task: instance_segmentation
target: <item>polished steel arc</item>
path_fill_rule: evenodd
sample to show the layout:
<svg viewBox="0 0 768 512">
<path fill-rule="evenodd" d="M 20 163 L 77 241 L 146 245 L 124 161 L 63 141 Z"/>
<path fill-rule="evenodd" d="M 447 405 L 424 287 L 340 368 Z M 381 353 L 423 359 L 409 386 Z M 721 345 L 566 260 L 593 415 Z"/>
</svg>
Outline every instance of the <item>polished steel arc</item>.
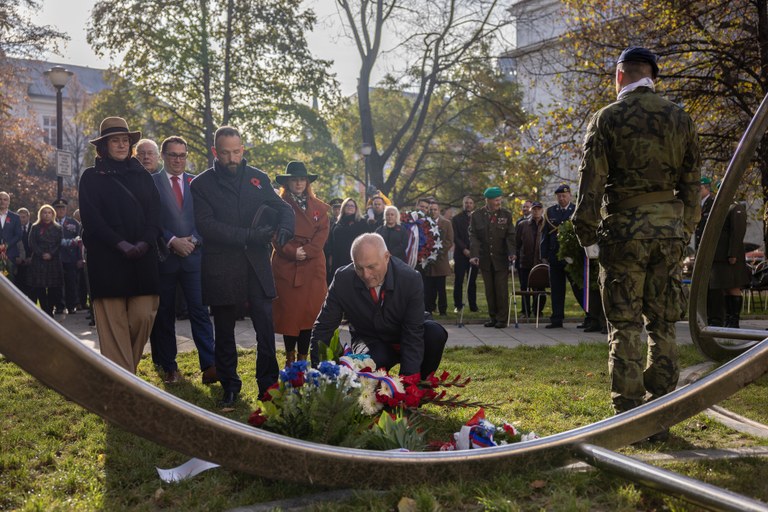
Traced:
<svg viewBox="0 0 768 512">
<path fill-rule="evenodd" d="M 57 323 L 42 313 L 4 278 L 0 278 L 0 321 L 6 328 L 0 340 L 0 353 L 61 394 L 122 428 L 179 452 L 220 464 L 231 469 L 271 478 L 335 486 L 351 485 L 388 488 L 408 473 L 410 481 L 441 482 L 450 479 L 484 478 L 490 471 L 527 469 L 533 466 L 551 467 L 573 460 L 580 443 L 616 448 L 641 439 L 681 421 L 728 397 L 762 375 L 768 368 L 768 343 L 762 343 L 697 382 L 629 412 L 577 429 L 529 442 L 479 450 L 424 453 L 397 453 L 347 449 L 311 443 L 277 435 L 233 421 L 185 402 L 141 380 L 85 346 Z"/>
<path fill-rule="evenodd" d="M 750 165 L 760 142 L 768 129 L 768 95 L 766 95 L 741 139 L 727 169 L 707 220 L 697 253 L 691 283 L 689 309 L 688 315 L 692 340 L 702 353 L 713 360 L 723 361 L 743 352 L 765 337 L 766 332 L 707 326 L 707 291 L 716 247 L 730 206 L 741 181 Z M 742 340 L 741 344 L 722 340 Z"/>
</svg>

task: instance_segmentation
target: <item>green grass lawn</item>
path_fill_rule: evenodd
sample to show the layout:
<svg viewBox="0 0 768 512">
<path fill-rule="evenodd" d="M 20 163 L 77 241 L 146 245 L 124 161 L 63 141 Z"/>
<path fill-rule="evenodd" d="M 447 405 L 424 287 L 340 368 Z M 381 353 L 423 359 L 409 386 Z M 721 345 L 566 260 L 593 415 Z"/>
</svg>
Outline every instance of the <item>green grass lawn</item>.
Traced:
<svg viewBox="0 0 768 512">
<path fill-rule="evenodd" d="M 222 469 L 213 469 L 181 484 L 162 484 L 154 467 L 169 468 L 185 462 L 187 457 L 116 428 L 48 389 L 13 364 L 0 358 L 0 447 L 0 510 L 135 510 L 139 511 L 188 510 L 214 511 L 321 492 L 324 488 L 273 481 Z M 601 344 L 539 348 L 453 348 L 446 351 L 443 369 L 472 377 L 472 382 L 461 393 L 463 397 L 498 405 L 486 413 L 492 421 L 509 420 L 525 431 L 533 430 L 543 436 L 586 425 L 610 415 L 605 346 Z M 385 492 L 359 491 L 351 501 L 317 506 L 317 510 L 394 510 L 402 498 L 413 500 L 414 510 L 696 510 L 681 502 L 600 471 L 578 473 L 549 470 L 529 473 L 493 473 L 471 481 L 449 482 L 435 486 L 420 485 L 403 475 L 403 485 Z M 764 460 L 744 459 L 737 461 L 674 464 L 673 470 L 768 502 L 768 466 Z M 762 441 L 731 431 L 700 414 L 672 428 L 673 437 L 665 444 L 622 449 L 627 454 L 638 453 L 638 449 L 668 451 L 766 444 Z M 220 388 L 200 385 L 196 353 L 179 354 L 179 365 L 188 382 L 169 390 L 181 398 L 212 410 Z M 729 401 L 743 414 L 760 420 L 768 409 L 768 381 L 764 378 L 756 386 L 749 386 Z M 239 357 L 244 384 L 243 401 L 229 417 L 244 422 L 255 404 L 254 351 L 242 351 Z M 430 437 L 443 439 L 456 430 L 476 411 L 433 409 L 441 419 L 430 426 Z M 139 368 L 140 377 L 159 387 L 165 387 L 147 358 Z M 685 367 L 703 360 L 691 346 L 681 348 L 682 363 Z"/>
</svg>

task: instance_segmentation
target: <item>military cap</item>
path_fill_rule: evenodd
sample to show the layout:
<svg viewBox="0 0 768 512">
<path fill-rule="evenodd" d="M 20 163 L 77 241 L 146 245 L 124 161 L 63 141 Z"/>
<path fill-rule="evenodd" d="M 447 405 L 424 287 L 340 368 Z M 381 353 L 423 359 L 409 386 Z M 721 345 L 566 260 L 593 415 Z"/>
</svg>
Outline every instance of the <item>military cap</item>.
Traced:
<svg viewBox="0 0 768 512">
<path fill-rule="evenodd" d="M 503 195 L 502 190 L 498 187 L 490 187 L 485 190 L 483 194 L 485 198 L 492 199 L 497 198 Z"/>
<path fill-rule="evenodd" d="M 712 181 L 709 177 L 703 176 L 700 179 L 700 183 L 703 185 L 711 185 Z"/>
<path fill-rule="evenodd" d="M 657 77 L 659 70 L 657 63 L 658 57 L 648 49 L 641 47 L 627 47 L 621 54 L 617 61 L 617 64 L 624 62 L 640 62 L 650 64 L 652 69 L 652 76 L 654 79 Z"/>
<path fill-rule="evenodd" d="M 570 193 L 571 191 L 570 187 L 566 184 L 562 184 L 555 190 L 555 194 L 562 193 Z"/>
<path fill-rule="evenodd" d="M 344 201 L 340 198 L 333 198 L 330 202 L 329 204 L 333 207 L 334 206 L 341 206 L 341 205 L 343 202 Z"/>
<path fill-rule="evenodd" d="M 543 204 L 541 202 L 537 201 L 533 201 L 531 205 L 531 208 L 543 208 Z"/>
<path fill-rule="evenodd" d="M 52 206 L 56 207 L 59 206 L 67 206 L 68 204 L 68 202 L 63 198 L 58 198 L 52 202 Z"/>
</svg>

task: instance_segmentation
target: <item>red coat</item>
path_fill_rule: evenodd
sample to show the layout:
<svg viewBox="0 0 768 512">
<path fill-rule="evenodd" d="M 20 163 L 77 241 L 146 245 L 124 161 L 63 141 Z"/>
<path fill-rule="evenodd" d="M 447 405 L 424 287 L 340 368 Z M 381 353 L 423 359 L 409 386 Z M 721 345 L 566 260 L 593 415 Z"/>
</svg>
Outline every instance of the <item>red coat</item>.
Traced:
<svg viewBox="0 0 768 512">
<path fill-rule="evenodd" d="M 323 249 L 329 233 L 328 205 L 318 199 L 308 198 L 306 211 L 302 210 L 291 198 L 289 193 L 284 192 L 282 197 L 293 209 L 295 216 L 295 225 L 294 238 L 281 248 L 275 248 L 272 257 L 272 268 L 278 297 L 273 302 L 274 327 L 276 333 L 292 336 L 299 336 L 299 331 L 311 329 L 321 309 L 327 293 L 326 274 L 326 261 Z M 296 250 L 302 246 L 308 255 L 304 261 L 296 261 Z"/>
</svg>

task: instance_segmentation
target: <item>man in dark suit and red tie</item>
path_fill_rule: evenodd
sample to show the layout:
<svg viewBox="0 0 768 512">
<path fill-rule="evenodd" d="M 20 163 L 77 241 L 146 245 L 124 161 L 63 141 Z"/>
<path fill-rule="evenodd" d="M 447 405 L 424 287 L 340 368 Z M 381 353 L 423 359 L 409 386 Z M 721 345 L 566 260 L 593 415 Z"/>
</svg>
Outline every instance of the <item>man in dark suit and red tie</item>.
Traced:
<svg viewBox="0 0 768 512">
<path fill-rule="evenodd" d="M 182 137 L 174 136 L 163 140 L 161 147 L 161 155 L 164 161 L 164 169 L 152 175 L 159 192 L 161 203 L 161 226 L 162 238 L 169 250 L 167 258 L 160 262 L 160 301 L 157 315 L 150 338 L 153 362 L 165 371 L 164 380 L 165 384 L 175 384 L 182 380 L 176 360 L 177 350 L 175 328 L 176 313 L 175 309 L 177 285 L 181 287 L 186 300 L 193 339 L 198 351 L 203 384 L 216 382 L 215 347 L 213 329 L 208 312 L 202 302 L 201 273 L 201 252 L 202 238 L 196 228 L 190 182 L 194 177 L 186 172 L 187 143 Z"/>
</svg>

